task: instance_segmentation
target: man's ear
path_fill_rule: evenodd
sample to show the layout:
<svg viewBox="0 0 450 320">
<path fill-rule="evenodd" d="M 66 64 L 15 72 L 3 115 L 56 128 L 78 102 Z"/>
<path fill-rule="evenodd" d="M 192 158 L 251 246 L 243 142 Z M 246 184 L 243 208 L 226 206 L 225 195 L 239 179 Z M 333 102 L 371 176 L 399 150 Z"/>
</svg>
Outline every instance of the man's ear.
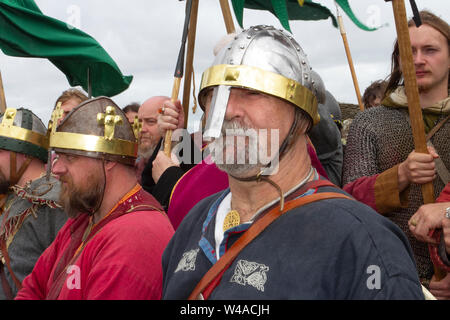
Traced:
<svg viewBox="0 0 450 320">
<path fill-rule="evenodd" d="M 105 160 L 104 165 L 106 171 L 108 171 L 115 167 L 117 163 L 118 162 L 109 161 Z"/>
</svg>

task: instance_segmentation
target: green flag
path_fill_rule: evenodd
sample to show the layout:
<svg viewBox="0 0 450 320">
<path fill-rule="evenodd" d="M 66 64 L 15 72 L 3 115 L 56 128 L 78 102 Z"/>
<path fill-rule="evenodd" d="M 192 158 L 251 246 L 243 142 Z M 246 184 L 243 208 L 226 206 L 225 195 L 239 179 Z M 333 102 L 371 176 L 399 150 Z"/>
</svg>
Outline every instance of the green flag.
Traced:
<svg viewBox="0 0 450 320">
<path fill-rule="evenodd" d="M 124 76 L 114 61 L 95 39 L 78 29 L 72 27 L 63 22 L 45 15 L 41 12 L 33 0 L 0 0 L 0 48 L 5 54 L 10 56 L 47 58 L 66 75 L 67 79 L 71 86 L 81 86 L 88 92 L 88 68 L 93 96 L 105 95 L 110 97 L 120 93 L 128 88 L 133 78 L 132 76 Z"/>
<path fill-rule="evenodd" d="M 338 27 L 337 20 L 331 11 L 326 7 L 314 2 L 310 0 L 231 0 L 234 12 L 239 25 L 243 28 L 243 8 L 262 10 L 268 10 L 278 18 L 282 26 L 287 30 L 291 32 L 289 24 L 289 20 L 325 20 L 331 17 L 332 23 L 335 27 Z M 363 30 L 370 31 L 376 30 L 376 28 L 370 28 L 360 22 L 354 14 L 347 0 L 336 0 L 336 2 L 356 25 Z"/>
</svg>

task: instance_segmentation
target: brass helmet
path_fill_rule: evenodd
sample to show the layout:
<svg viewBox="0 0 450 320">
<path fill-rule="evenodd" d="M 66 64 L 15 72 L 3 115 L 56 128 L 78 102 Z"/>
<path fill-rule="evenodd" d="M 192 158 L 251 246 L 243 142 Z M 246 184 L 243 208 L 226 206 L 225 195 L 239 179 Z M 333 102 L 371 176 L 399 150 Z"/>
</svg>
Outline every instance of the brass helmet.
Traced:
<svg viewBox="0 0 450 320">
<path fill-rule="evenodd" d="M 304 52 L 300 46 L 289 33 L 277 29 L 272 26 L 259 25 L 242 31 L 227 45 L 218 53 L 212 66 L 203 72 L 199 95 L 200 106 L 204 109 L 204 95 L 210 87 L 214 89 L 205 130 L 205 138 L 215 138 L 219 136 L 230 92 L 230 88 L 235 87 L 254 90 L 274 96 L 289 102 L 306 112 L 313 124 L 319 123 L 318 104 L 318 91 L 323 89 L 315 87 L 311 68 Z"/>
<path fill-rule="evenodd" d="M 5 114 L 0 115 L 0 149 L 3 149 L 28 155 L 46 162 L 48 157 L 48 144 L 47 129 L 40 119 L 30 110 L 23 108 L 16 109 L 12 108 L 7 108 L 4 113 Z"/>
<path fill-rule="evenodd" d="M 112 161 L 130 165 L 134 165 L 137 155 L 137 141 L 133 129 L 122 110 L 108 97 L 98 97 L 85 101 L 71 111 L 61 122 L 56 128 L 57 121 L 62 115 L 61 109 L 57 106 L 52 114 L 50 136 L 50 148 L 57 152 L 73 154 Z"/>
</svg>

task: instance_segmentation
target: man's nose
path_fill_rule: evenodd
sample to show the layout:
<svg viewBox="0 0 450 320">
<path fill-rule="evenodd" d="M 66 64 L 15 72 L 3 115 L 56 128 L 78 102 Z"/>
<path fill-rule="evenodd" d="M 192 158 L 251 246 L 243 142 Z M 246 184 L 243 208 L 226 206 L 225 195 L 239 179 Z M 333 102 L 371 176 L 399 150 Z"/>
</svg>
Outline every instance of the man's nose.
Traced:
<svg viewBox="0 0 450 320">
<path fill-rule="evenodd" d="M 59 177 L 59 176 L 63 175 L 66 171 L 66 169 L 64 165 L 62 160 L 60 160 L 59 155 L 54 155 L 56 156 L 52 156 L 51 163 L 52 169 L 52 173 Z"/>
<path fill-rule="evenodd" d="M 227 105 L 227 108 L 225 114 L 225 120 L 231 120 L 238 117 L 238 118 L 243 116 L 243 108 L 242 101 L 239 94 L 239 93 L 235 91 L 237 90 L 231 89 Z"/>
<path fill-rule="evenodd" d="M 419 65 L 424 64 L 424 57 L 423 53 L 419 50 L 417 50 L 417 51 L 413 53 L 413 61 L 415 65 Z"/>
</svg>

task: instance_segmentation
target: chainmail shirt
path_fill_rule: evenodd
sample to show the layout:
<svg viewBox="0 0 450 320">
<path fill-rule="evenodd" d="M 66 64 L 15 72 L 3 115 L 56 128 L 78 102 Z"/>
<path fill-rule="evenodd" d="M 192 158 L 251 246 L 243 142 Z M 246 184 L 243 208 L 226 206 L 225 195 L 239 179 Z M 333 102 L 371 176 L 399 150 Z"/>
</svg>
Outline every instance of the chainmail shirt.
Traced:
<svg viewBox="0 0 450 320">
<path fill-rule="evenodd" d="M 390 108 L 381 106 L 368 109 L 358 114 L 350 127 L 344 159 L 343 178 L 343 185 L 365 176 L 371 176 L 381 173 L 406 160 L 409 154 L 414 148 L 413 138 L 409 122 L 407 109 L 401 108 Z M 420 278 L 430 279 L 434 272 L 428 251 L 427 244 L 419 241 L 409 232 L 408 221 L 423 203 L 420 185 L 411 184 L 408 196 L 408 208 L 399 208 L 385 215 L 398 225 L 408 237 L 413 250 Z M 434 135 L 431 140 L 437 152 L 447 168 L 450 168 L 450 123 L 448 120 Z M 435 199 L 445 186 L 438 176 L 433 182 Z M 442 120 L 446 115 L 442 114 L 437 121 Z"/>
</svg>

